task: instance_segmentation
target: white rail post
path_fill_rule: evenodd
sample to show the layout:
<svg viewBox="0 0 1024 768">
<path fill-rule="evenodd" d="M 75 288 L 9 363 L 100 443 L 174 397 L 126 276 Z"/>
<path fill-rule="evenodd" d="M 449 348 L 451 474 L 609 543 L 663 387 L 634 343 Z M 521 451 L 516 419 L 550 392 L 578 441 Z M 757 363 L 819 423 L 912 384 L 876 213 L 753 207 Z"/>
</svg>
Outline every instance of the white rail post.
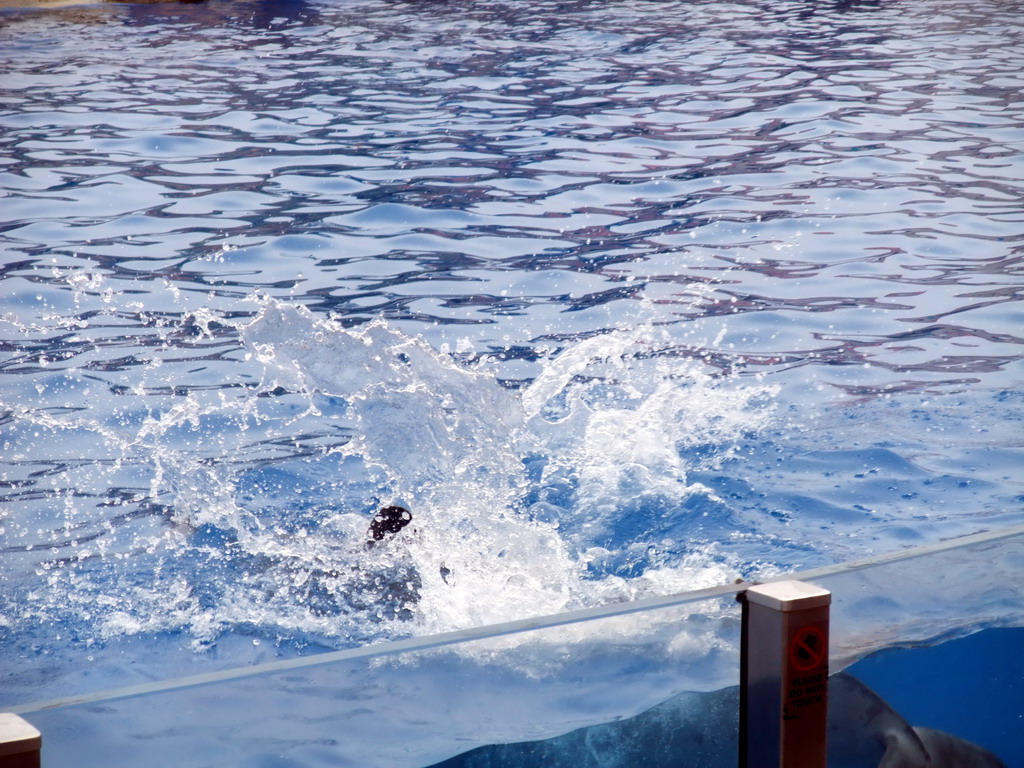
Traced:
<svg viewBox="0 0 1024 768">
<path fill-rule="evenodd" d="M 741 650 L 740 723 L 740 768 L 826 768 L 826 748 L 830 592 L 801 581 L 782 581 L 751 587 L 739 596 L 743 606 Z"/>
<path fill-rule="evenodd" d="M 36 728 L 20 717 L 12 713 L 0 713 L 0 768 L 40 768 L 41 734 Z"/>
</svg>

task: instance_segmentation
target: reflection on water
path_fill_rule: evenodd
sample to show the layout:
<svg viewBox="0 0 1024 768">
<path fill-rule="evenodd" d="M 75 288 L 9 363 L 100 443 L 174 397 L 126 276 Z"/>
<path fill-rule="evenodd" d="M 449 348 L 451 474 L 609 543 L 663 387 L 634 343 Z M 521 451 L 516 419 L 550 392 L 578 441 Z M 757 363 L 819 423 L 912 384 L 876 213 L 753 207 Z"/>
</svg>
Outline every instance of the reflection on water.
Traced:
<svg viewBox="0 0 1024 768">
<path fill-rule="evenodd" d="M 502 2 L 271 1 L 96 6 L 0 13 L 0 191 L 0 379 L 2 579 L 0 638 L 28 655 L 75 642 L 89 649 L 128 634 L 179 632 L 201 649 L 236 631 L 300 652 L 304 643 L 339 645 L 669 591 L 896 548 L 1020 520 L 1023 168 L 1021 157 L 1024 3 L 1010 2 Z M 369 571 L 355 542 L 379 504 L 406 503 L 427 526 Z M 310 307 L 291 337 L 248 322 L 284 304 Z"/>
</svg>

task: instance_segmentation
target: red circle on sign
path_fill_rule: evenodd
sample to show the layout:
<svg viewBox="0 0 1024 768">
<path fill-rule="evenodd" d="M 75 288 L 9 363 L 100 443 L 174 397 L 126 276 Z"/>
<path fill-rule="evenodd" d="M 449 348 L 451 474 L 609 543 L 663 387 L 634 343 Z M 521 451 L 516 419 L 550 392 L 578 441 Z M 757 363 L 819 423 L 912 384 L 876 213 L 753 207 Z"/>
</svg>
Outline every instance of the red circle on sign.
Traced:
<svg viewBox="0 0 1024 768">
<path fill-rule="evenodd" d="M 798 671 L 806 672 L 821 666 L 825 660 L 827 652 L 827 645 L 824 633 L 821 629 L 815 626 L 807 626 L 798 630 L 790 645 L 790 662 Z"/>
</svg>

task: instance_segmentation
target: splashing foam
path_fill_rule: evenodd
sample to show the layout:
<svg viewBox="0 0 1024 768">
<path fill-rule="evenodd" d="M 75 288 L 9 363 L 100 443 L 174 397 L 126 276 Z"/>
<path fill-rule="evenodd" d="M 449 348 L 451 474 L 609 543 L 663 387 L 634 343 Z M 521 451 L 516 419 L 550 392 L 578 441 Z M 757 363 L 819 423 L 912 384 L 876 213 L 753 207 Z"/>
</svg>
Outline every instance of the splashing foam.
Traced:
<svg viewBox="0 0 1024 768">
<path fill-rule="evenodd" d="M 580 342 L 545 362 L 541 374 L 518 394 L 502 386 L 492 369 L 465 364 L 378 321 L 350 330 L 297 306 L 266 300 L 255 319 L 237 328 L 247 356 L 233 367 L 243 386 L 158 395 L 129 388 L 68 413 L 12 409 L 25 459 L 52 456 L 53 444 L 84 457 L 49 477 L 63 511 L 41 499 L 15 531 L 26 567 L 37 572 L 0 607 L 4 616 L 45 636 L 50 626 L 70 627 L 86 643 L 148 633 L 185 632 L 200 650 L 230 632 L 339 646 L 408 634 L 436 632 L 728 582 L 740 568 L 709 543 L 686 540 L 686 500 L 710 491 L 687 478 L 694 465 L 719 462 L 771 418 L 772 387 L 714 376 L 681 355 L 667 331 L 648 327 L 615 331 Z M 413 523 L 383 546 L 365 549 L 367 525 L 376 507 L 394 502 L 413 509 Z"/>
<path fill-rule="evenodd" d="M 398 500 L 414 509 L 413 533 L 397 537 L 389 553 L 392 562 L 408 561 L 417 575 L 416 631 L 431 632 L 559 611 L 578 606 L 706 586 L 725 581 L 735 570 L 709 547 L 630 578 L 607 574 L 596 580 L 586 569 L 621 518 L 653 502 L 671 510 L 693 494 L 710 492 L 701 485 L 688 483 L 683 449 L 713 443 L 722 447 L 716 460 L 727 456 L 742 436 L 764 425 L 770 417 L 770 387 L 715 380 L 693 363 L 665 353 L 671 342 L 648 329 L 616 332 L 584 341 L 560 355 L 519 396 L 502 387 L 491 372 L 459 366 L 452 358 L 377 321 L 357 330 L 344 329 L 301 308 L 269 301 L 255 321 L 242 330 L 243 340 L 266 367 L 265 390 L 282 387 L 343 398 L 355 426 L 355 438 L 335 450 L 360 460 L 379 474 L 382 501 Z M 541 465 L 541 490 L 563 489 L 558 501 L 532 502 L 538 482 L 527 476 L 529 466 Z"/>
<path fill-rule="evenodd" d="M 532 521 L 515 510 L 527 484 L 522 462 L 524 433 L 522 412 L 515 398 L 488 373 L 459 367 L 453 360 L 377 321 L 357 330 L 345 330 L 302 309 L 271 302 L 243 333 L 244 341 L 267 366 L 268 378 L 263 387 L 281 386 L 344 398 L 356 437 L 336 450 L 362 461 L 382 478 L 381 495 L 403 501 L 414 510 L 413 532 L 404 533 L 388 546 L 390 558 L 411 561 L 420 582 L 415 611 L 420 631 L 436 631 L 503 620 L 516 615 L 564 610 L 571 599 L 574 566 L 553 525 Z"/>
<path fill-rule="evenodd" d="M 670 356 L 670 339 L 652 340 L 652 329 L 639 329 L 590 338 L 557 357 L 523 394 L 523 407 L 532 429 L 540 435 L 554 457 L 548 474 L 571 473 L 578 477 L 580 505 L 590 515 L 614 515 L 626 500 L 648 497 L 677 503 L 693 493 L 710 493 L 704 486 L 687 484 L 688 465 L 681 452 L 707 445 L 719 446 L 710 462 L 717 463 L 732 455 L 741 438 L 766 426 L 772 410 L 765 406 L 777 388 L 765 386 L 730 386 L 711 377 L 697 364 Z"/>
</svg>

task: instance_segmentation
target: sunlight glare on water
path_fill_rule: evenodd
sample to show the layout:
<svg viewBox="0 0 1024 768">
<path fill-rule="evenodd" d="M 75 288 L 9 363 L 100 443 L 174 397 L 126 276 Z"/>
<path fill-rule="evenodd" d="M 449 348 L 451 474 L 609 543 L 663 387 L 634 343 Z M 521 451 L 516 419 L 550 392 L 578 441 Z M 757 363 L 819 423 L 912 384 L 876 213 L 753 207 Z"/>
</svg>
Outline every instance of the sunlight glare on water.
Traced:
<svg viewBox="0 0 1024 768">
<path fill-rule="evenodd" d="M 877 553 L 1021 522 L 1022 322 L 1024 4 L 1013 2 L 498 2 L 214 2 L 182 5 L 105 5 L 0 13 L 0 448 L 0 647 L 19 662 L 4 690 L 13 699 L 118 684 L 127 672 L 113 664 L 91 678 L 80 661 L 157 637 L 149 674 L 167 675 L 202 658 L 222 666 L 691 589 Z M 412 508 L 414 524 L 386 547 L 365 549 L 368 520 L 381 504 Z"/>
</svg>

